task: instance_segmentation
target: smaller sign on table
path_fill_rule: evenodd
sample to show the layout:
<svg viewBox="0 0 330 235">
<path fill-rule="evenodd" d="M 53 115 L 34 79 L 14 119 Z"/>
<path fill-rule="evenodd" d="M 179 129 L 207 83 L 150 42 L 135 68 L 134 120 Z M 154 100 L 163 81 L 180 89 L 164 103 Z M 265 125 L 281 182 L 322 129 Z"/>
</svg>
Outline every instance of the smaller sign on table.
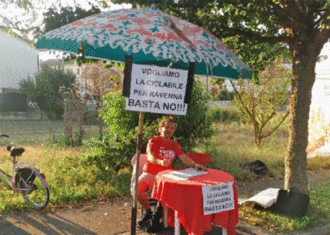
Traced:
<svg viewBox="0 0 330 235">
<path fill-rule="evenodd" d="M 203 189 L 203 201 L 204 215 L 207 215 L 232 210 L 235 208 L 234 198 L 233 185 L 234 181 L 232 181 L 218 185 L 213 185 L 203 186 L 202 191 Z"/>
</svg>

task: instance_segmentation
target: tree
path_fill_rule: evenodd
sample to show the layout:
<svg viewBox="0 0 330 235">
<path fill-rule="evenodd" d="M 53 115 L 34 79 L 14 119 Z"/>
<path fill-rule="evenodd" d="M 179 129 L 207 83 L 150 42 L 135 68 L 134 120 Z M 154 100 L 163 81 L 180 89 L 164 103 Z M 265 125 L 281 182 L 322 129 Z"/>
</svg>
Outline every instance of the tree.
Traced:
<svg viewBox="0 0 330 235">
<path fill-rule="evenodd" d="M 290 54 L 288 48 L 282 45 L 284 44 L 275 40 L 271 41 L 266 39 L 262 40 L 257 43 L 252 36 L 260 33 L 253 29 L 262 23 L 251 25 L 241 23 L 244 22 L 246 17 L 250 18 L 248 22 L 255 17 L 258 22 L 258 12 L 253 12 L 250 17 L 246 16 L 234 11 L 236 6 L 240 4 L 238 0 L 223 1 L 217 0 L 216 1 L 212 0 L 111 0 L 111 2 L 119 4 L 124 3 L 131 3 L 134 9 L 136 7 L 147 7 L 156 2 L 158 9 L 186 20 L 207 29 L 214 35 L 222 40 L 225 45 L 236 53 L 246 63 L 253 69 L 253 79 L 258 80 L 258 74 L 277 57 L 284 55 L 290 58 Z M 266 37 L 273 35 L 274 31 L 263 30 L 262 35 Z M 242 31 L 246 32 L 246 35 L 239 35 Z M 252 30 L 247 30 L 246 27 L 252 27 Z M 262 1 L 258 1 L 263 5 Z M 102 0 L 107 2 L 108 0 Z"/>
<path fill-rule="evenodd" d="M 32 45 L 36 44 L 36 39 L 44 32 L 43 15 L 44 14 L 51 9 L 53 9 L 58 18 L 53 18 L 54 22 L 58 23 L 73 19 L 73 21 L 77 17 L 81 18 L 93 13 L 99 11 L 98 7 L 99 3 L 97 0 L 82 0 L 78 1 L 50 0 L 2 0 L 0 3 L 0 28 L 4 28 L 8 33 L 16 35 Z M 69 13 L 67 14 L 60 15 L 60 11 Z M 56 28 L 56 24 L 48 23 Z M 105 8 L 107 6 L 101 3 Z"/>
<path fill-rule="evenodd" d="M 34 78 L 28 77 L 19 82 L 19 86 L 20 86 L 19 90 L 28 96 L 27 97 L 28 102 L 36 102 L 36 86 Z"/>
<path fill-rule="evenodd" d="M 63 105 L 64 103 L 64 123 L 65 131 L 67 139 L 67 144 L 71 146 L 74 145 L 72 120 L 74 108 L 76 109 L 77 127 L 78 131 L 76 144 L 80 146 L 82 145 L 83 131 L 83 127 L 84 113 L 87 103 L 90 98 L 89 94 L 87 93 L 82 97 L 76 84 L 72 84 L 70 88 L 66 92 L 66 88 L 64 86 L 60 87 L 59 92 L 64 100 Z"/>
<path fill-rule="evenodd" d="M 78 20 L 85 17 L 99 13 L 100 13 L 100 9 L 96 6 L 93 5 L 91 9 L 87 10 L 84 9 L 80 7 L 79 6 L 74 8 L 70 6 L 62 7 L 58 10 L 54 8 L 49 8 L 47 12 L 43 14 L 44 16 L 43 22 L 45 25 L 45 27 L 43 31 L 45 33 L 60 27 L 71 22 Z"/>
<path fill-rule="evenodd" d="M 218 37 L 239 55 L 253 68 L 258 70 L 259 61 L 267 62 L 273 60 L 282 48 L 289 48 L 293 63 L 292 92 L 290 98 L 290 122 L 288 152 L 285 161 L 285 183 L 284 188 L 288 189 L 294 187 L 298 188 L 301 192 L 308 193 L 308 182 L 306 170 L 307 164 L 306 148 L 308 143 L 308 122 L 311 99 L 311 90 L 315 80 L 315 65 L 323 45 L 327 42 L 330 35 L 330 2 L 326 0 L 232 0 L 228 1 L 212 0 L 168 0 L 159 3 L 158 7 L 163 10 L 195 23 L 206 28 Z M 150 4 L 146 0 L 112 0 L 116 3 Z M 271 50 L 266 51 L 264 47 L 269 48 L 269 45 L 273 45 Z"/>
<path fill-rule="evenodd" d="M 40 108 L 47 113 L 50 118 L 60 118 L 64 111 L 62 103 L 62 98 L 59 92 L 60 86 L 69 87 L 75 82 L 76 75 L 71 71 L 64 71 L 64 69 L 59 67 L 53 68 L 49 66 L 45 65 L 40 68 L 41 70 L 39 76 L 37 76 L 36 85 L 36 100 Z"/>
<path fill-rule="evenodd" d="M 270 136 L 285 120 L 289 114 L 289 110 L 282 111 L 283 107 L 287 104 L 289 94 L 288 89 L 290 85 L 290 80 L 292 76 L 292 71 L 284 67 L 281 59 L 274 61 L 272 66 L 269 66 L 259 75 L 260 81 L 258 85 L 254 83 L 250 82 L 245 85 L 242 81 L 239 82 L 240 86 L 240 90 L 238 91 L 233 83 L 232 84 L 236 94 L 234 102 L 235 106 L 239 108 L 246 119 L 253 125 L 254 131 L 255 143 L 257 147 L 260 147 L 263 139 Z"/>
<path fill-rule="evenodd" d="M 98 123 L 99 129 L 99 133 L 102 137 L 103 127 L 103 121 L 101 116 L 100 118 L 99 112 L 102 106 L 103 96 L 112 90 L 115 91 L 122 89 L 122 83 L 123 75 L 122 71 L 113 69 L 106 69 L 103 64 L 100 60 L 97 64 L 86 64 L 83 68 L 81 78 L 86 81 L 87 86 L 86 89 L 90 91 L 96 101 L 96 119 Z"/>
</svg>

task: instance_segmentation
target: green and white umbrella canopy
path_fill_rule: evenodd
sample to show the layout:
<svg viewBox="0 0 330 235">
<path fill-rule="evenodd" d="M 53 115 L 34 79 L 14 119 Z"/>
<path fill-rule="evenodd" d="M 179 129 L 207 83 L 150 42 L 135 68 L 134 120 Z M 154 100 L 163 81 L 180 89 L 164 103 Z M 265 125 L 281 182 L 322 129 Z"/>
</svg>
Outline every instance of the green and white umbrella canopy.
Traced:
<svg viewBox="0 0 330 235">
<path fill-rule="evenodd" d="M 73 53 L 78 53 L 79 46 L 83 43 L 85 50 L 85 56 L 91 58 L 105 59 L 117 62 L 124 62 L 126 54 L 133 57 L 133 63 L 140 64 L 153 64 L 159 66 L 167 67 L 171 64 L 171 68 L 178 68 L 188 70 L 189 66 L 189 62 L 195 62 L 195 74 L 230 78 L 235 79 L 239 77 L 250 79 L 252 75 L 252 70 L 233 53 L 218 39 L 206 30 L 196 25 L 173 16 L 156 9 L 124 9 L 99 13 L 68 24 L 41 36 L 37 43 L 37 49 L 58 50 Z"/>
</svg>

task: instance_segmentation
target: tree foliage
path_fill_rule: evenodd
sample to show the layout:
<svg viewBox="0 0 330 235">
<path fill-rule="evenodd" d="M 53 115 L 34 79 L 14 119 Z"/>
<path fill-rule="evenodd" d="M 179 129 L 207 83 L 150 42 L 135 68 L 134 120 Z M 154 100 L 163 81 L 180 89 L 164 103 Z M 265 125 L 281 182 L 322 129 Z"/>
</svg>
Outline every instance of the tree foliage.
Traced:
<svg viewBox="0 0 330 235">
<path fill-rule="evenodd" d="M 47 12 L 43 14 L 44 16 L 43 22 L 45 25 L 45 27 L 43 31 L 45 33 L 55 29 L 72 22 L 86 17 L 92 15 L 99 13 L 100 13 L 100 9 L 96 6 L 93 5 L 91 9 L 87 10 L 84 9 L 80 7 L 76 7 L 74 8 L 70 6 L 63 7 L 58 10 L 54 8 L 49 8 Z"/>
<path fill-rule="evenodd" d="M 156 3 L 158 8 L 163 11 L 196 24 L 208 30 L 217 37 L 223 41 L 223 43 L 235 53 L 247 64 L 253 69 L 253 79 L 258 81 L 258 74 L 278 56 L 283 56 L 290 57 L 289 51 L 285 44 L 277 40 L 271 40 L 271 36 L 278 32 L 278 28 L 269 30 L 264 27 L 259 28 L 258 26 L 264 23 L 258 17 L 258 12 L 253 10 L 246 11 L 241 15 L 237 7 L 240 1 L 224 1 L 202 0 L 168 0 L 160 1 L 138 0 L 113 0 L 114 3 L 130 3 L 135 7 L 149 7 L 152 3 Z M 256 35 L 267 38 L 260 40 L 256 44 Z"/>
<path fill-rule="evenodd" d="M 0 3 L 0 25 L 7 27 L 11 31 L 13 31 L 28 41 L 32 43 L 40 34 L 44 32 L 43 29 L 44 23 L 40 23 L 43 21 L 43 16 L 46 12 L 46 18 L 52 12 L 51 9 L 53 9 L 54 16 L 53 21 L 55 24 L 49 22 L 49 24 L 56 28 L 56 24 L 64 23 L 69 19 L 74 19 L 80 15 L 81 17 L 85 17 L 87 12 L 93 13 L 93 9 L 97 11 L 98 1 L 94 0 L 67 1 L 63 0 L 2 0 Z M 61 10 L 64 14 L 66 11 L 69 15 L 61 14 Z M 89 11 L 84 9 L 89 5 Z M 70 14 L 71 10 L 74 14 Z"/>
<path fill-rule="evenodd" d="M 183 116 L 179 115 L 175 117 L 178 127 L 175 134 L 175 137 L 179 142 L 186 152 L 196 143 L 198 138 L 202 138 L 208 136 L 211 132 L 211 122 L 205 123 L 205 114 L 207 109 L 206 104 L 206 94 L 202 84 L 200 81 L 195 81 L 192 93 L 192 99 L 188 106 L 187 115 Z M 102 115 L 105 122 L 110 128 L 110 133 L 112 137 L 116 135 L 126 135 L 131 130 L 138 126 L 139 113 L 135 111 L 129 111 L 125 110 L 125 104 L 126 98 L 122 96 L 120 92 L 111 92 L 104 97 L 105 101 L 103 107 Z M 164 116 L 163 114 L 145 113 L 145 124 L 148 126 L 157 124 L 158 120 Z"/>
<path fill-rule="evenodd" d="M 99 112 L 102 106 L 103 101 L 102 97 L 112 90 L 113 91 L 117 91 L 122 89 L 123 72 L 119 70 L 111 69 L 106 69 L 102 61 L 98 61 L 98 63 L 85 64 L 82 71 L 81 78 L 83 83 L 86 82 L 86 89 L 90 91 L 96 101 L 96 119 L 98 123 L 99 129 L 99 133 L 102 137 L 103 127 L 103 119 L 99 116 Z"/>
<path fill-rule="evenodd" d="M 89 94 L 87 93 L 82 96 L 76 84 L 72 84 L 72 86 L 67 89 L 63 86 L 59 88 L 59 94 L 63 97 L 64 115 L 64 126 L 66 137 L 65 135 L 64 144 L 70 146 L 74 146 L 74 143 L 81 147 L 84 133 L 83 128 L 84 114 L 87 102 L 90 98 Z M 74 141 L 73 130 L 73 122 L 72 124 L 73 114 L 74 110 L 75 110 L 77 122 L 77 138 L 76 142 Z"/>
<path fill-rule="evenodd" d="M 292 73 L 291 69 L 285 68 L 281 60 L 277 59 L 271 66 L 267 66 L 265 70 L 260 73 L 260 81 L 258 85 L 251 82 L 244 84 L 244 81 L 239 81 L 240 87 L 239 92 L 233 84 L 236 93 L 234 101 L 234 105 L 239 109 L 247 121 L 253 125 L 254 131 L 255 143 L 257 147 L 260 147 L 263 139 L 270 136 L 284 121 L 288 117 L 289 111 L 286 107 L 288 103 L 289 90 Z"/>
<path fill-rule="evenodd" d="M 19 82 L 19 86 L 20 86 L 19 90 L 23 93 L 27 95 L 27 98 L 28 102 L 36 102 L 36 86 L 35 79 L 34 79 L 29 76 L 30 77 L 25 78 Z"/>
<path fill-rule="evenodd" d="M 59 67 L 53 68 L 44 64 L 41 69 L 40 73 L 36 80 L 36 101 L 41 109 L 47 113 L 50 118 L 60 118 L 64 111 L 61 94 L 59 94 L 60 86 L 69 87 L 75 82 L 76 75 L 73 72 L 68 70 L 66 72 L 63 68 Z"/>
<path fill-rule="evenodd" d="M 87 89 L 93 94 L 97 96 L 102 96 L 106 94 L 112 90 L 121 90 L 122 86 L 123 72 L 117 69 L 106 69 L 102 61 L 98 61 L 98 63 L 92 63 L 84 65 L 82 70 L 81 79 L 87 83 Z"/>
</svg>

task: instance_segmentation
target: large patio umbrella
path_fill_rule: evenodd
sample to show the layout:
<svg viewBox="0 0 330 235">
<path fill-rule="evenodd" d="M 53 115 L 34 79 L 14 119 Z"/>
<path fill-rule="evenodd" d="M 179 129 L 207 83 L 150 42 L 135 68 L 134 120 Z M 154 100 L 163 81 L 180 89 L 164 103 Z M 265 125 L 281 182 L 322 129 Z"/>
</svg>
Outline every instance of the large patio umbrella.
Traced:
<svg viewBox="0 0 330 235">
<path fill-rule="evenodd" d="M 195 75 L 208 75 L 236 79 L 241 76 L 243 78 L 251 78 L 252 70 L 233 53 L 217 38 L 208 31 L 196 25 L 173 16 L 156 9 L 124 9 L 99 13 L 68 24 L 45 34 L 41 36 L 37 43 L 37 48 L 42 49 L 66 51 L 67 52 L 76 53 L 83 42 L 85 50 L 85 57 L 104 59 L 119 62 L 124 62 L 126 54 L 133 56 L 133 63 L 140 64 L 152 64 L 165 67 L 171 65 L 172 68 L 178 68 L 188 70 L 189 62 L 195 62 Z"/>
<path fill-rule="evenodd" d="M 84 55 L 88 58 L 93 58 L 104 59 L 116 62 L 125 62 L 125 56 L 131 56 L 134 64 L 147 64 L 189 70 L 189 62 L 194 62 L 194 74 L 199 75 L 214 76 L 233 79 L 242 78 L 250 79 L 252 75 L 252 70 L 233 53 L 218 39 L 208 31 L 196 25 L 173 16 L 156 9 L 123 9 L 99 13 L 68 24 L 45 34 L 40 37 L 37 43 L 37 48 L 49 50 L 58 50 L 73 53 L 79 53 L 79 48 L 84 48 Z M 132 234 L 135 234 L 136 210 L 136 197 L 132 210 Z M 143 112 L 140 112 L 139 125 L 139 137 L 137 146 L 139 146 L 139 139 L 142 134 L 143 122 Z M 137 155 L 136 170 L 139 166 L 139 161 L 140 149 L 137 147 Z M 135 196 L 137 191 L 137 187 L 135 189 Z"/>
</svg>

